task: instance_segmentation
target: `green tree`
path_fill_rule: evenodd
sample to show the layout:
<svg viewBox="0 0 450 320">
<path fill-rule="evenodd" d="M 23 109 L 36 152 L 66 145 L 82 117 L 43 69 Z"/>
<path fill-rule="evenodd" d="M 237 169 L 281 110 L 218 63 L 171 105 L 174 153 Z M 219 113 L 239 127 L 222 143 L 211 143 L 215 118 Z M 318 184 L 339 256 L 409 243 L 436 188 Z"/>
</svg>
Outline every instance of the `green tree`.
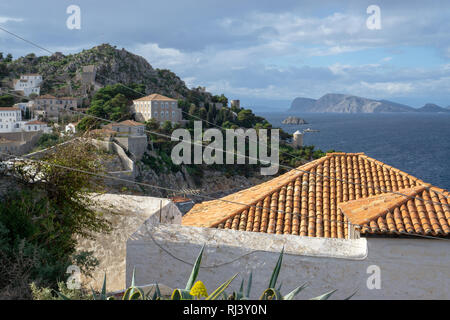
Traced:
<svg viewBox="0 0 450 320">
<path fill-rule="evenodd" d="M 11 95 L 8 94 L 0 96 L 0 107 L 11 107 L 14 103 L 14 97 Z"/>
</svg>

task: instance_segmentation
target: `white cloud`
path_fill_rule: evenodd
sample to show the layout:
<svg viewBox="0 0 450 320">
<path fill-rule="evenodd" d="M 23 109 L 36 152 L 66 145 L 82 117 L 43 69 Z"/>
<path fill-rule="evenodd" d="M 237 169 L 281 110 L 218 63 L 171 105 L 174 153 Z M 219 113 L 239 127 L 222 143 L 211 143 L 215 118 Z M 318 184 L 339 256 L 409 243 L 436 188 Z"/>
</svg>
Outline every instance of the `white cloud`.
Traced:
<svg viewBox="0 0 450 320">
<path fill-rule="evenodd" d="M 21 22 L 25 20 L 21 18 L 8 17 L 4 16 L 0 16 L 0 23 L 5 24 L 3 23 L 14 22 Z"/>
</svg>

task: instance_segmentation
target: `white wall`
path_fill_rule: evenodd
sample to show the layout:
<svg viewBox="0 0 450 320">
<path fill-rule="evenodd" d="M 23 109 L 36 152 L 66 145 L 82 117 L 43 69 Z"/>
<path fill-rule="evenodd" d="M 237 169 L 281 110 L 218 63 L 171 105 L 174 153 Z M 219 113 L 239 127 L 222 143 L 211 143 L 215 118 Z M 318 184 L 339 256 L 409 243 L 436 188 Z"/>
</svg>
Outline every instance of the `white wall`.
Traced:
<svg viewBox="0 0 450 320">
<path fill-rule="evenodd" d="M 184 286 L 190 274 L 191 266 L 177 260 L 170 256 L 151 239 L 150 234 L 173 255 L 193 264 L 203 242 L 207 244 L 202 265 L 207 266 L 225 263 L 255 250 L 259 250 L 226 265 L 215 268 L 201 268 L 199 276 L 209 290 L 213 290 L 236 272 L 247 279 L 249 272 L 253 270 L 253 291 L 252 298 L 257 298 L 266 287 L 283 245 L 286 251 L 279 279 L 283 284 L 282 293 L 287 293 L 299 285 L 309 281 L 310 286 L 299 295 L 298 299 L 307 299 L 337 288 L 338 290 L 333 297 L 337 299 L 345 298 L 358 289 L 354 299 L 450 299 L 450 269 L 449 242 L 444 240 L 379 238 L 360 239 L 354 240 L 314 238 L 191 227 L 178 225 L 146 224 L 130 237 L 127 243 L 127 284 L 130 284 L 132 269 L 136 267 L 136 277 L 138 285 L 158 282 L 173 288 Z M 373 265 L 378 265 L 381 271 L 381 289 L 368 289 L 367 282 L 369 275 L 366 270 Z M 233 285 L 236 290 L 241 281 L 240 277 L 234 281 Z"/>
</svg>

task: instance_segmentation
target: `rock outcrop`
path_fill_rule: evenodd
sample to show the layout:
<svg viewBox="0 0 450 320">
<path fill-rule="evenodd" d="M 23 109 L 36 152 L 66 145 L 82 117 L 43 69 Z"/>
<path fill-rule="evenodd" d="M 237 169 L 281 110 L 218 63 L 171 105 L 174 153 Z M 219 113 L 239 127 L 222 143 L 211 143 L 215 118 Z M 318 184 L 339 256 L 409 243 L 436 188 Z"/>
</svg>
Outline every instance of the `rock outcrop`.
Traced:
<svg viewBox="0 0 450 320">
<path fill-rule="evenodd" d="M 290 116 L 281 122 L 284 124 L 294 125 L 309 124 L 304 119 L 293 116 Z"/>
</svg>

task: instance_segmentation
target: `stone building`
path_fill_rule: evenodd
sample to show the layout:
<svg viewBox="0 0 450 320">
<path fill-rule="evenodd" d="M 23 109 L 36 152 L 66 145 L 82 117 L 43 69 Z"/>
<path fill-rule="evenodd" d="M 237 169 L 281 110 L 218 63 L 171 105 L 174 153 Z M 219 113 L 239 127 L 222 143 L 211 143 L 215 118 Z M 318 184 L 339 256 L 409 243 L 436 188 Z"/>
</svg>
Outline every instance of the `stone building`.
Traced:
<svg viewBox="0 0 450 320">
<path fill-rule="evenodd" d="M 153 94 L 133 101 L 132 111 L 135 115 L 135 119 L 139 121 L 147 121 L 151 119 L 155 119 L 161 122 L 167 121 L 171 121 L 173 123 L 180 123 L 182 120 L 182 112 L 180 108 L 178 108 L 178 101 L 174 99 L 158 94 Z"/>
<path fill-rule="evenodd" d="M 141 123 L 134 121 L 130 120 L 126 120 L 118 123 L 111 123 L 102 127 L 105 129 L 114 132 L 113 139 L 122 147 L 129 152 L 134 156 L 135 160 L 140 160 L 145 152 L 146 152 L 148 144 L 147 136 L 145 133 L 145 125 Z"/>
<path fill-rule="evenodd" d="M 47 94 L 38 97 L 33 100 L 33 104 L 31 108 L 35 116 L 41 116 L 47 118 L 57 119 L 61 114 L 66 113 L 71 110 L 76 110 L 77 108 L 78 102 L 77 98 L 69 97 L 58 97 L 60 98 Z"/>
</svg>

